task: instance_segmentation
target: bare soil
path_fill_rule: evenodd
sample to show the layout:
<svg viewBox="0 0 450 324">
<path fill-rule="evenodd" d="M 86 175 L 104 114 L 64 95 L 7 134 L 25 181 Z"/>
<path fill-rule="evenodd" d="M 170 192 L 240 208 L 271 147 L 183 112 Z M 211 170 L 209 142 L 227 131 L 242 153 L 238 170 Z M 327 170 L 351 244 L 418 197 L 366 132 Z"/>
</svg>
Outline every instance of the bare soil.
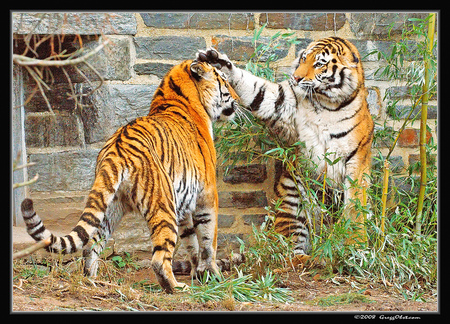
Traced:
<svg viewBox="0 0 450 324">
<path fill-rule="evenodd" d="M 269 302 L 238 302 L 233 299 L 202 303 L 193 301 L 188 292 L 180 292 L 170 295 L 148 288 L 155 287 L 157 282 L 152 270 L 146 267 L 141 267 L 137 270 L 133 267 L 116 270 L 111 264 L 104 267 L 103 273 L 99 280 L 90 280 L 82 276 L 75 268 L 79 268 L 79 262 L 72 262 L 49 272 L 47 267 L 30 263 L 26 259 L 13 262 L 12 312 L 57 311 L 192 311 L 198 312 L 209 311 L 234 311 L 238 312 L 253 311 L 314 312 L 374 312 L 438 312 L 436 293 L 431 293 L 421 295 L 423 301 L 407 301 L 392 287 L 387 287 L 379 283 L 359 282 L 349 277 L 339 277 L 327 278 L 317 272 L 287 270 L 280 273 L 281 278 L 280 285 L 290 289 L 294 301 L 289 303 Z M 192 285 L 190 276 L 177 276 L 177 280 Z"/>
</svg>

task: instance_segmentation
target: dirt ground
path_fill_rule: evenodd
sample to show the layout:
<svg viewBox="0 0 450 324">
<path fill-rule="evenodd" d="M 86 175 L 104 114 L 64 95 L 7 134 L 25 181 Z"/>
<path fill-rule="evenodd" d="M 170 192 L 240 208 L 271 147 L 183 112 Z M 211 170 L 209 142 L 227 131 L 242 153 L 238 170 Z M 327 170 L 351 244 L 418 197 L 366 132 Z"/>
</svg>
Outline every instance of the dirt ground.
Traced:
<svg viewBox="0 0 450 324">
<path fill-rule="evenodd" d="M 290 290 L 294 301 L 289 303 L 271 302 L 238 302 L 232 299 L 202 303 L 192 300 L 187 292 L 179 292 L 169 295 L 159 291 L 153 291 L 148 288 L 157 282 L 152 270 L 146 267 L 122 269 L 118 271 L 109 269 L 101 280 L 90 280 L 78 274 L 67 275 L 70 271 L 62 270 L 45 272 L 46 267 L 41 265 L 37 266 L 25 261 L 18 261 L 13 266 L 12 312 L 95 311 L 191 311 L 199 312 L 208 311 L 233 311 L 237 312 L 254 311 L 317 312 L 438 312 L 437 294 L 422 294 L 423 301 L 407 301 L 392 287 L 386 287 L 380 283 L 358 282 L 351 278 L 342 277 L 324 278 L 319 274 L 306 271 L 295 271 L 291 269 L 280 274 L 281 278 L 280 285 Z M 192 285 L 190 276 L 177 276 L 177 280 Z M 121 283 L 116 276 L 124 278 Z"/>
</svg>

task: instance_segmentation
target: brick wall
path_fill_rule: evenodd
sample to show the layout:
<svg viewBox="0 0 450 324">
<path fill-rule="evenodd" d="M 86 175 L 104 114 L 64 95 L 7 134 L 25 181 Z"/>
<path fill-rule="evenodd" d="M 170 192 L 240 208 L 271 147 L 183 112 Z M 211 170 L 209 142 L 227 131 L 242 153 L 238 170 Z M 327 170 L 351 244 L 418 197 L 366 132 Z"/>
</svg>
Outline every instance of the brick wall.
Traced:
<svg viewBox="0 0 450 324">
<path fill-rule="evenodd" d="M 370 111 L 379 128 L 385 123 L 397 131 L 403 122 L 393 120 L 382 98 L 388 90 L 399 99 L 399 108 L 411 105 L 403 84 L 395 84 L 373 74 L 383 64 L 373 55 L 365 56 L 374 49 L 387 50 L 392 41 L 388 39 L 386 26 L 393 24 L 391 35 L 398 37 L 405 19 L 413 17 L 426 17 L 424 13 L 231 13 L 126 13 L 41 13 L 35 14 L 13 13 L 13 32 L 16 37 L 30 33 L 41 34 L 65 34 L 65 46 L 75 46 L 79 39 L 70 35 L 80 35 L 84 47 L 96 47 L 98 35 L 106 36 L 113 43 L 88 61 L 101 73 L 105 81 L 100 90 L 82 98 L 82 109 L 66 96 L 70 88 L 63 73 L 58 69 L 52 70 L 54 82 L 46 93 L 56 116 L 50 116 L 45 100 L 38 93 L 25 106 L 24 128 L 28 160 L 37 164 L 27 170 L 30 177 L 39 172 L 39 181 L 30 187 L 30 196 L 37 200 L 36 206 L 45 220 L 54 221 L 56 230 L 63 224 L 75 225 L 83 206 L 83 200 L 92 183 L 96 156 L 107 138 L 120 126 L 139 116 L 146 115 L 154 91 L 169 68 L 185 59 L 192 59 L 198 49 L 214 46 L 239 63 L 244 63 L 253 51 L 252 34 L 266 22 L 268 27 L 262 33 L 261 42 L 268 42 L 270 36 L 289 27 L 301 43 L 293 46 L 285 42 L 277 51 L 279 59 L 274 64 L 278 79 L 287 71 L 297 52 L 315 38 L 335 35 L 346 38 L 355 44 L 363 58 Z M 273 197 L 274 165 L 270 163 L 235 168 L 227 177 L 218 169 L 219 181 L 218 185 L 220 204 L 219 243 L 222 247 L 233 242 L 236 235 L 244 238 L 251 230 L 251 223 L 260 224 L 264 219 L 266 205 Z M 418 122 L 415 122 L 404 131 L 392 156 L 400 175 L 418 155 Z M 118 250 L 149 250 L 148 233 L 136 229 L 137 217 L 128 217 L 115 236 Z M 69 71 L 77 94 L 89 94 L 95 84 L 88 84 L 77 71 Z M 430 102 L 429 115 L 430 137 L 436 138 L 437 103 L 434 99 Z M 23 95 L 26 99 L 35 85 L 23 72 Z M 378 143 L 372 150 L 386 154 L 388 143 Z M 88 69 L 81 67 L 83 73 L 90 73 Z M 95 75 L 90 74 L 91 80 L 95 80 Z"/>
</svg>

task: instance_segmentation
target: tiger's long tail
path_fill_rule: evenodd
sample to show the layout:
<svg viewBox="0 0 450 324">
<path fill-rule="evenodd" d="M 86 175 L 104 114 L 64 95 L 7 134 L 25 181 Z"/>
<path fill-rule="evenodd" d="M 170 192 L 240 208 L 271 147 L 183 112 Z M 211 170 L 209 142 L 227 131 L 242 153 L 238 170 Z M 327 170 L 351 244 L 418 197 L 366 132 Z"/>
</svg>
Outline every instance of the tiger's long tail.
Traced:
<svg viewBox="0 0 450 324">
<path fill-rule="evenodd" d="M 41 219 L 34 210 L 33 202 L 31 199 L 25 198 L 21 204 L 21 209 L 22 215 L 26 225 L 28 234 L 36 241 L 40 241 L 52 236 L 52 233 L 46 229 Z M 52 241 L 53 244 L 53 238 Z"/>
<path fill-rule="evenodd" d="M 83 225 L 88 224 L 85 220 L 81 219 L 68 235 L 59 237 L 50 232 L 45 226 L 39 216 L 35 211 L 33 205 L 33 201 L 27 198 L 22 201 L 21 208 L 22 214 L 26 225 L 28 234 L 36 241 L 40 241 L 50 237 L 51 243 L 45 249 L 49 252 L 67 254 L 74 253 L 82 249 L 93 235 L 96 229 L 100 225 L 98 220 L 90 221 L 90 225 L 88 227 Z M 87 220 L 87 217 L 81 217 Z"/>
<path fill-rule="evenodd" d="M 50 232 L 44 225 L 41 219 L 35 211 L 32 200 L 27 198 L 22 201 L 21 206 L 22 215 L 27 228 L 28 234 L 36 241 L 40 241 L 50 237 L 51 243 L 45 248 L 48 252 L 55 253 L 70 254 L 82 250 L 87 244 L 101 228 L 105 215 L 107 207 L 111 202 L 120 184 L 117 178 L 111 177 L 105 172 L 101 170 L 95 180 L 93 187 L 88 196 L 85 208 L 77 224 L 67 236 L 57 236 Z"/>
</svg>

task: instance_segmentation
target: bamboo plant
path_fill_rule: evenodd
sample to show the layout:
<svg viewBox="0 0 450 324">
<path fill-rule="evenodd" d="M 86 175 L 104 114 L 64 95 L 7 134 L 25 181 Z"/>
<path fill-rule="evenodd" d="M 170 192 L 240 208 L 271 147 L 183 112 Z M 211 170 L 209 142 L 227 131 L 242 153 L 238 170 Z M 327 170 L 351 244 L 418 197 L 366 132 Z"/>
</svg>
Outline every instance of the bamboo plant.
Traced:
<svg viewBox="0 0 450 324">
<path fill-rule="evenodd" d="M 420 184 L 415 225 L 415 235 L 421 235 L 422 215 L 423 205 L 427 180 L 426 142 L 427 115 L 429 95 L 430 71 L 430 55 L 432 55 L 434 35 L 435 31 L 435 24 L 436 18 L 434 12 L 428 21 L 428 33 L 427 54 L 424 59 L 424 67 L 425 65 L 424 77 L 421 113 L 420 130 L 420 141 L 419 145 L 420 149 L 420 156 L 421 168 L 420 173 L 421 177 Z"/>
<path fill-rule="evenodd" d="M 406 81 L 413 103 L 410 110 L 398 132 L 396 137 L 391 146 L 385 159 L 386 162 L 395 148 L 398 140 L 401 134 L 409 122 L 411 117 L 417 106 L 421 103 L 420 142 L 419 141 L 421 166 L 420 173 L 421 177 L 416 216 L 414 227 L 416 236 L 421 234 L 422 216 L 423 205 L 427 180 L 426 146 L 427 110 L 430 93 L 436 89 L 436 84 L 432 82 L 433 71 L 430 73 L 432 65 L 435 27 L 435 13 L 433 13 L 424 21 L 428 31 L 424 32 L 424 27 L 417 27 L 412 24 L 409 26 L 410 30 L 402 35 L 402 41 L 398 42 L 393 46 L 390 56 L 380 52 L 376 51 L 369 54 L 378 54 L 379 60 L 382 56 L 388 63 L 380 74 L 392 79 L 402 79 Z M 408 65 L 403 63 L 409 57 L 414 56 L 407 44 L 409 38 L 418 37 L 425 40 L 426 48 L 423 52 L 423 62 L 418 62 L 417 65 L 412 64 Z M 382 197 L 386 199 L 388 188 L 389 164 L 385 162 L 383 169 L 383 180 Z M 382 207 L 380 235 L 384 238 L 384 223 L 386 211 L 386 204 L 383 199 Z M 418 21 L 422 23 L 419 19 L 412 18 L 411 21 Z"/>
</svg>

